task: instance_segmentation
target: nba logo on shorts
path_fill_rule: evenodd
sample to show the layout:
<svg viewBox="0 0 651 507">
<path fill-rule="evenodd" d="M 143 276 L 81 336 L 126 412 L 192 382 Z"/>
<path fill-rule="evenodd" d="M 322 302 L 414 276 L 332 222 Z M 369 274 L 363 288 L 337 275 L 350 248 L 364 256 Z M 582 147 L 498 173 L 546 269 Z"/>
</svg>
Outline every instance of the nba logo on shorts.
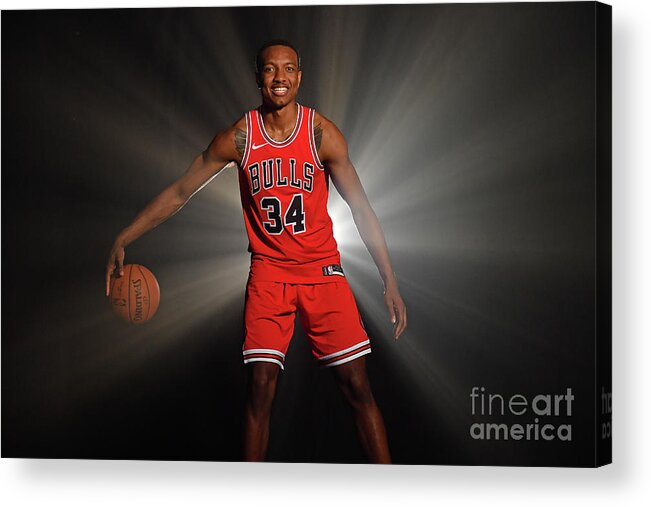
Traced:
<svg viewBox="0 0 651 507">
<path fill-rule="evenodd" d="M 323 275 L 325 276 L 329 276 L 336 275 L 344 277 L 345 276 L 343 270 L 341 266 L 336 264 L 326 266 L 322 267 Z"/>
</svg>

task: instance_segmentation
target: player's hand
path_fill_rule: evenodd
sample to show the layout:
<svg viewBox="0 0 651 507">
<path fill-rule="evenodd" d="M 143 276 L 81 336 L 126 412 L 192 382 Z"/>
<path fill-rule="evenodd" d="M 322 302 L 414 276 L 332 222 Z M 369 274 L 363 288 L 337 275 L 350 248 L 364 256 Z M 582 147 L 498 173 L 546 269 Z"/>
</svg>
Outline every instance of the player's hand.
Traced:
<svg viewBox="0 0 651 507">
<path fill-rule="evenodd" d="M 125 252 L 123 247 L 119 245 L 114 244 L 111 250 L 106 269 L 106 291 L 105 293 L 108 298 L 110 291 L 110 287 L 111 277 L 114 273 L 117 264 L 117 276 L 120 277 L 124 274 L 123 264 L 125 256 Z"/>
<path fill-rule="evenodd" d="M 388 284 L 385 288 L 384 297 L 394 329 L 394 338 L 397 340 L 407 326 L 407 314 L 406 307 L 400 295 L 397 284 L 393 283 L 394 284 Z"/>
</svg>

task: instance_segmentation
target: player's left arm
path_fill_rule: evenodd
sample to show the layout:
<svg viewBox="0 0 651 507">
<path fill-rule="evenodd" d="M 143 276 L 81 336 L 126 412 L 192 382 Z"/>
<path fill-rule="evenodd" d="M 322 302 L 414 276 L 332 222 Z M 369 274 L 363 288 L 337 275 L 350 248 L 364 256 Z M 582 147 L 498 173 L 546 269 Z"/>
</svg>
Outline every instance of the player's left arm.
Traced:
<svg viewBox="0 0 651 507">
<path fill-rule="evenodd" d="M 407 326 L 407 314 L 405 305 L 399 291 L 396 277 L 392 267 L 384 234 L 378 219 L 369 202 L 357 173 L 349 158 L 348 147 L 344 137 L 337 127 L 318 113 L 315 117 L 315 138 L 320 160 L 328 169 L 333 182 L 339 193 L 349 206 L 355 223 L 360 235 L 377 267 L 385 286 L 384 297 L 394 328 L 394 336 L 397 340 Z"/>
</svg>

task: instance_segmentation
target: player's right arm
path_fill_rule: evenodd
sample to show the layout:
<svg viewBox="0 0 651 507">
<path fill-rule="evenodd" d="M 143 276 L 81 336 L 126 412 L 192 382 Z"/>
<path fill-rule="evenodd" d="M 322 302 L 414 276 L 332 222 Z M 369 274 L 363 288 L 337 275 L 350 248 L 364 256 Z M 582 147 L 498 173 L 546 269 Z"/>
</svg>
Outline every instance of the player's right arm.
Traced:
<svg viewBox="0 0 651 507">
<path fill-rule="evenodd" d="M 243 148 L 242 135 L 245 131 L 245 123 L 243 118 L 233 126 L 217 134 L 211 142 L 207 149 L 197 156 L 183 175 L 154 198 L 116 238 L 111 249 L 106 268 L 106 295 L 109 296 L 110 280 L 117 265 L 119 277 L 123 275 L 123 264 L 125 255 L 124 248 L 144 234 L 157 226 L 180 210 L 192 196 L 207 184 L 230 162 L 241 160 Z"/>
</svg>

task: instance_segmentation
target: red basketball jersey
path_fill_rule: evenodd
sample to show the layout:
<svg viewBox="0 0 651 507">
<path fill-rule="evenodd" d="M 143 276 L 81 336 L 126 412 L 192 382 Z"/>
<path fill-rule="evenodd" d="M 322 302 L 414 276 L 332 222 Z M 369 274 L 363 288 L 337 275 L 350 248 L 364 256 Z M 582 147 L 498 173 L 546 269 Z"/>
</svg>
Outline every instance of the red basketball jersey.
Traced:
<svg viewBox="0 0 651 507">
<path fill-rule="evenodd" d="M 340 258 L 333 232 L 331 219 L 327 211 L 329 177 L 318 157 L 313 134 L 314 110 L 298 104 L 295 128 L 290 136 L 282 142 L 275 141 L 266 133 L 259 109 L 246 112 L 246 145 L 239 171 L 240 192 L 251 256 L 251 276 L 259 280 L 293 283 L 320 283 L 334 281 L 344 274 L 339 267 Z"/>
</svg>

